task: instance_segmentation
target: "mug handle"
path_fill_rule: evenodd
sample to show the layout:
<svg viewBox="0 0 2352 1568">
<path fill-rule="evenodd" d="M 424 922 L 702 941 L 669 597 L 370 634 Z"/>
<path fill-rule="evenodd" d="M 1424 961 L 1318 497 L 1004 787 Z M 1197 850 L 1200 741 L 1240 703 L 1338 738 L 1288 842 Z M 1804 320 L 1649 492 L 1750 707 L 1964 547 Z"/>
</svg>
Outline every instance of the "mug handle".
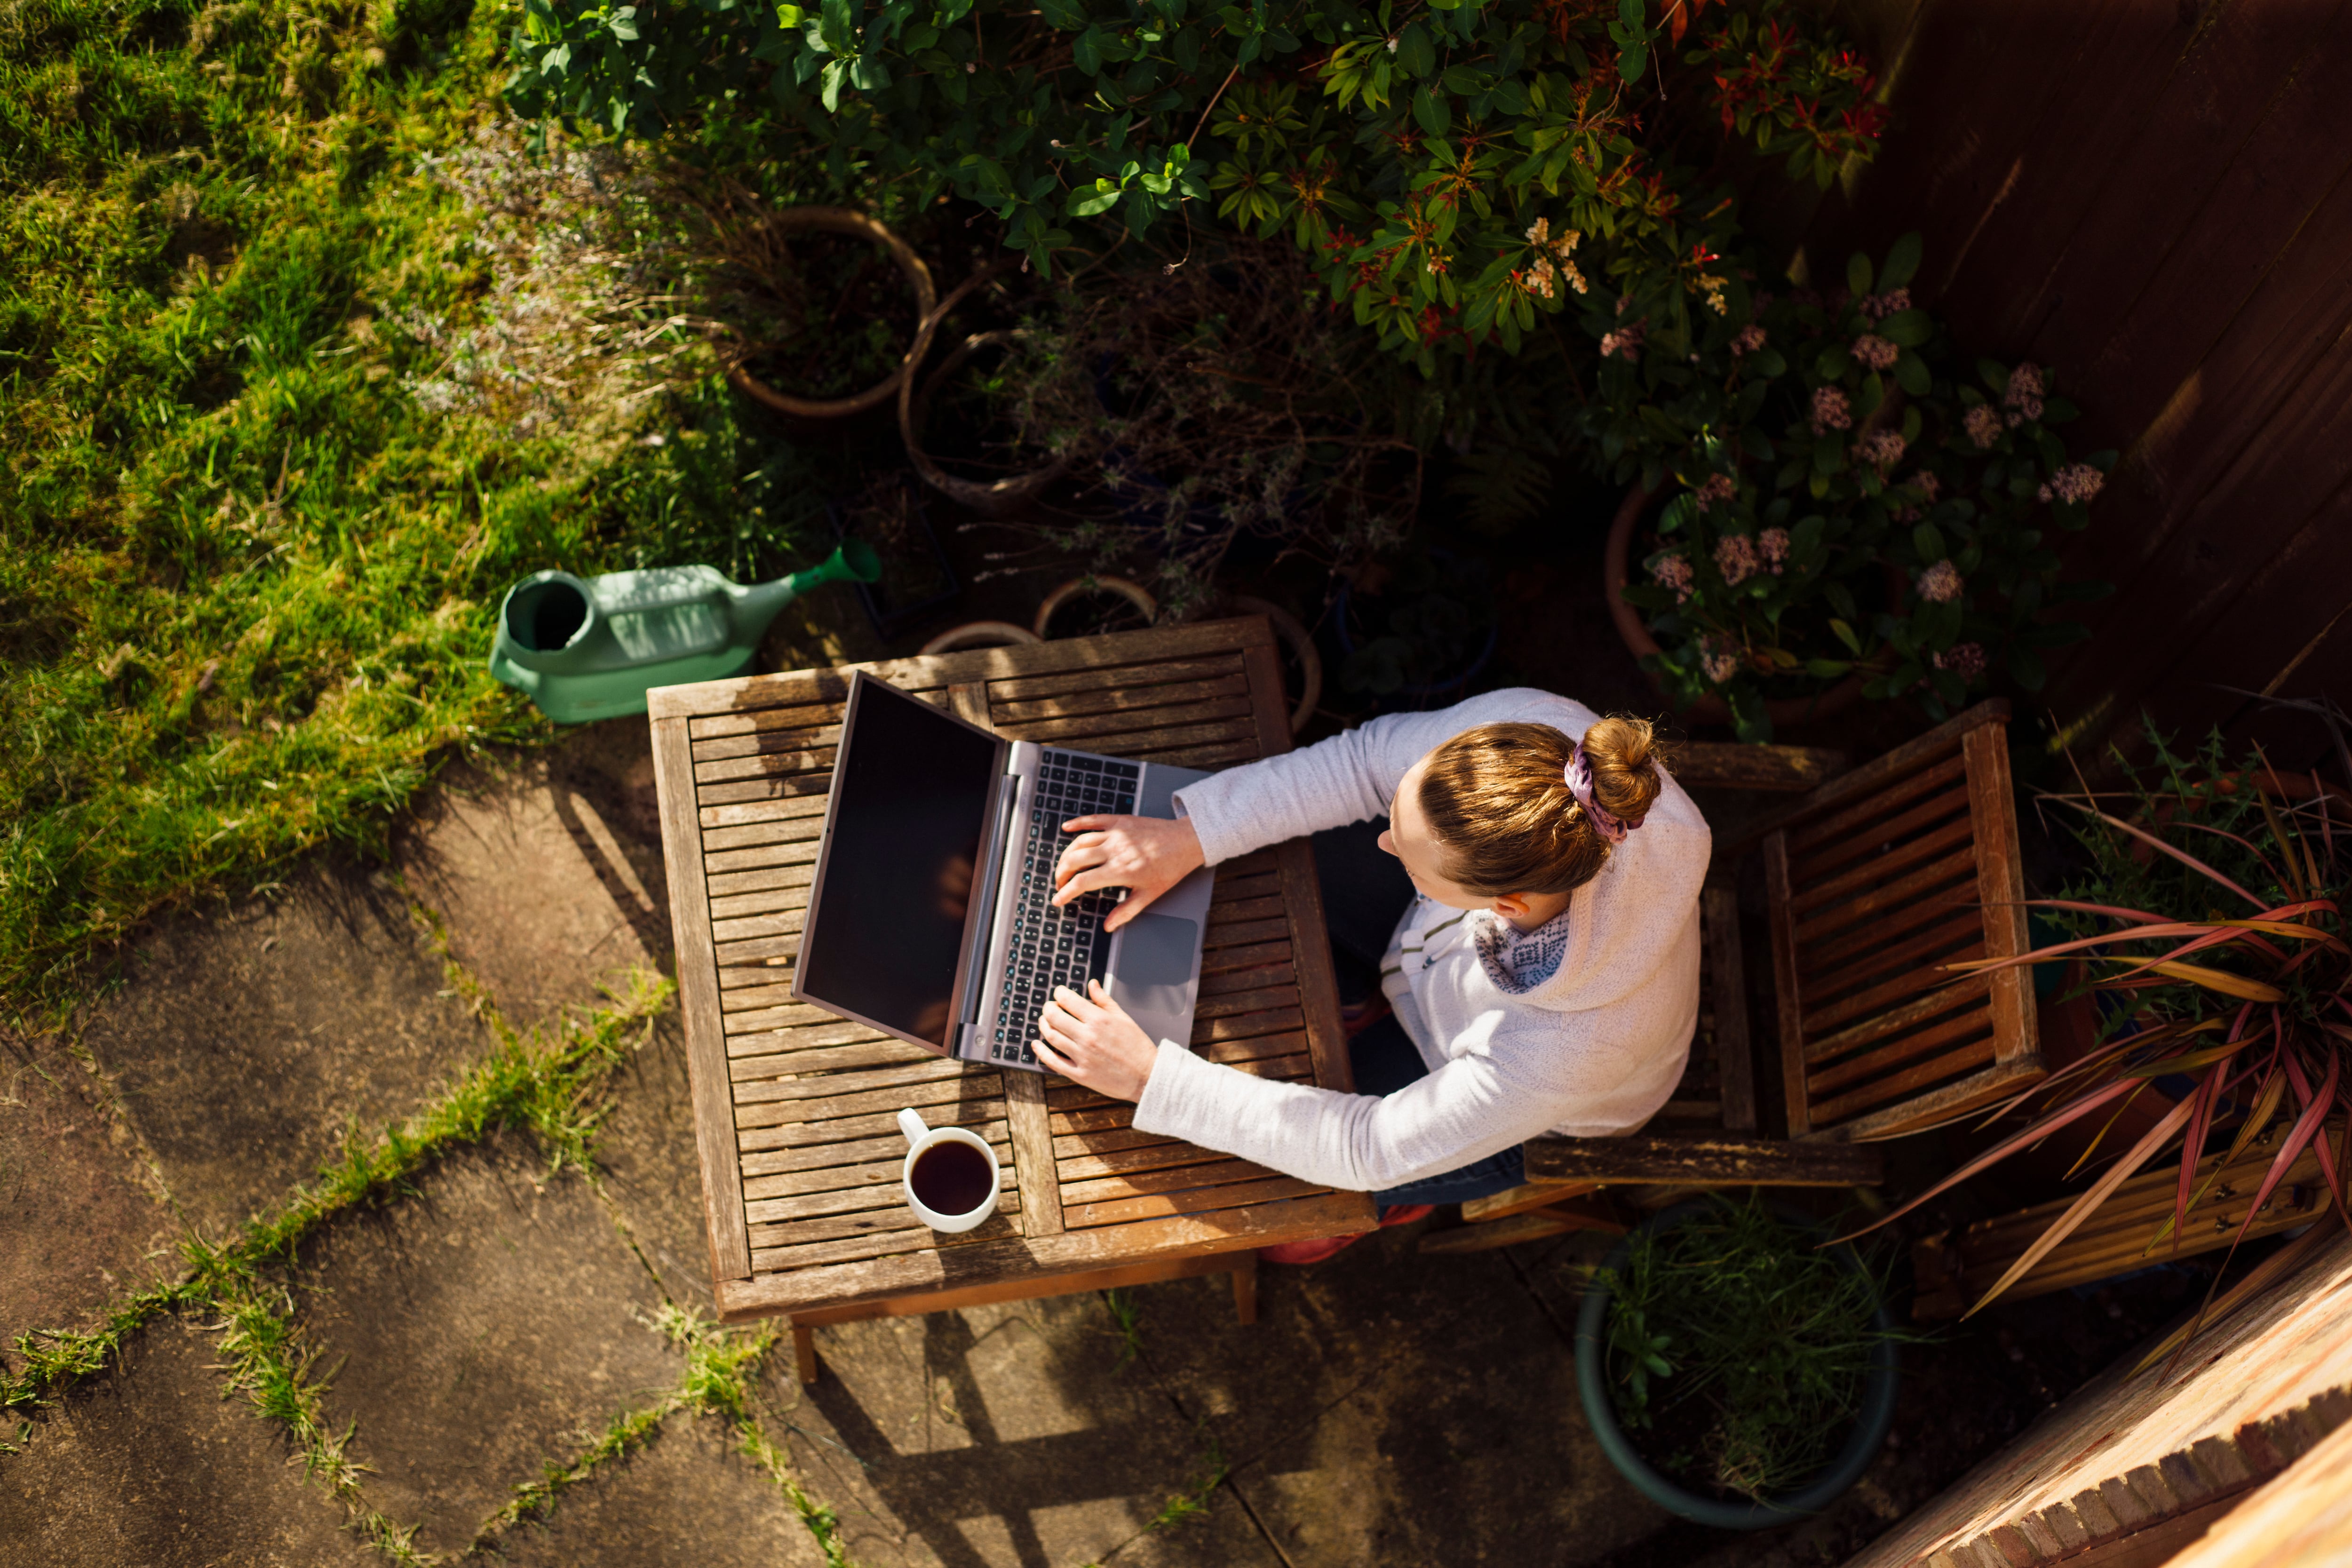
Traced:
<svg viewBox="0 0 2352 1568">
<path fill-rule="evenodd" d="M 912 1143 L 920 1142 L 930 1130 L 917 1110 L 908 1107 L 898 1113 L 898 1124 L 904 1136 Z"/>
</svg>

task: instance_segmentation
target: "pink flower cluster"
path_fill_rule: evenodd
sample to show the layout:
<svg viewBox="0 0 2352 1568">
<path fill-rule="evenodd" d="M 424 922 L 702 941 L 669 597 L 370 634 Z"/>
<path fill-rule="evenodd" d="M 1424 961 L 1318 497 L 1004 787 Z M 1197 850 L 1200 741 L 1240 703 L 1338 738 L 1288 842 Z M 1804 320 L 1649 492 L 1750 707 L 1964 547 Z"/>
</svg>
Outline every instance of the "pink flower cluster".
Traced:
<svg viewBox="0 0 2352 1568">
<path fill-rule="evenodd" d="M 1710 476 L 1693 492 L 1696 510 L 1704 515 L 1715 501 L 1731 500 L 1738 495 L 1738 483 L 1731 476 L 1718 473 Z"/>
<path fill-rule="evenodd" d="M 1908 446 L 1903 436 L 1895 431 L 1882 428 L 1867 432 L 1857 440 L 1853 449 L 1856 457 L 1885 474 L 1900 462 Z"/>
<path fill-rule="evenodd" d="M 1602 357 L 1621 356 L 1629 363 L 1638 362 L 1644 336 L 1645 322 L 1637 322 L 1621 328 L 1605 335 L 1601 341 L 1600 351 Z"/>
<path fill-rule="evenodd" d="M 1702 665 L 1704 672 L 1710 681 L 1718 685 L 1727 682 L 1738 673 L 1740 663 L 1738 647 L 1728 637 L 1718 635 L 1707 637 L 1702 647 Z"/>
<path fill-rule="evenodd" d="M 1932 503 L 1937 499 L 1940 489 L 1940 481 L 1932 471 L 1922 469 L 1914 475 L 1909 482 L 1918 489 L 1927 502 Z"/>
<path fill-rule="evenodd" d="M 2003 406 L 2009 410 L 2006 423 L 2012 428 L 2025 420 L 2039 420 L 2043 413 L 2044 383 L 2041 370 L 2029 362 L 2018 365 L 2010 374 L 2003 396 Z"/>
<path fill-rule="evenodd" d="M 1964 417 L 1964 429 L 1979 449 L 1990 449 L 2000 436 L 2003 426 L 2000 414 L 1989 405 L 1979 404 L 1970 407 Z"/>
<path fill-rule="evenodd" d="M 1675 591 L 1677 605 L 1686 602 L 1691 596 L 1695 574 L 1690 562 L 1679 555 L 1666 554 L 1653 562 L 1650 569 L 1654 583 Z"/>
<path fill-rule="evenodd" d="M 1973 681 L 1984 673 L 1988 663 L 1986 653 L 1981 644 L 1974 642 L 1956 644 L 1951 649 L 1933 655 L 1933 665 L 1939 669 L 1948 670 L 1958 675 L 1965 681 Z"/>
<path fill-rule="evenodd" d="M 1814 389 L 1811 405 L 1811 429 L 1817 437 L 1825 434 L 1831 429 L 1844 429 L 1851 426 L 1851 416 L 1847 395 L 1842 389 L 1834 386 L 1823 386 Z"/>
<path fill-rule="evenodd" d="M 1760 565 L 1754 540 L 1745 534 L 1727 534 L 1719 540 L 1714 552 L 1714 559 L 1727 585 L 1735 587 L 1757 573 Z"/>
<path fill-rule="evenodd" d="M 1907 288 L 1900 288 L 1881 293 L 1864 295 L 1856 300 L 1857 310 L 1868 321 L 1874 324 L 1888 316 L 1910 309 L 1911 301 Z"/>
<path fill-rule="evenodd" d="M 1853 340 L 1852 351 L 1855 358 L 1871 370 L 1881 372 L 1893 368 L 1901 352 L 1896 345 L 1887 340 L 1872 333 L 1865 333 Z"/>
<path fill-rule="evenodd" d="M 1946 603 L 1959 599 L 1965 588 L 1964 579 L 1949 559 L 1945 559 L 1933 563 L 1919 574 L 1916 584 L 1922 598 L 1932 603 Z"/>
<path fill-rule="evenodd" d="M 2039 497 L 2044 503 L 2055 499 L 2075 504 L 2085 504 L 2103 489 L 2105 475 L 2089 464 L 2076 463 L 2064 466 L 2046 483 L 2040 488 Z"/>
<path fill-rule="evenodd" d="M 1787 528 L 1774 527 L 1764 530 L 1758 539 L 1758 546 L 1767 570 L 1776 576 L 1782 574 L 1790 543 L 1790 536 Z"/>
<path fill-rule="evenodd" d="M 1767 333 L 1760 324 L 1749 321 L 1733 339 L 1730 345 L 1731 352 L 1736 358 L 1761 349 L 1767 344 Z"/>
</svg>

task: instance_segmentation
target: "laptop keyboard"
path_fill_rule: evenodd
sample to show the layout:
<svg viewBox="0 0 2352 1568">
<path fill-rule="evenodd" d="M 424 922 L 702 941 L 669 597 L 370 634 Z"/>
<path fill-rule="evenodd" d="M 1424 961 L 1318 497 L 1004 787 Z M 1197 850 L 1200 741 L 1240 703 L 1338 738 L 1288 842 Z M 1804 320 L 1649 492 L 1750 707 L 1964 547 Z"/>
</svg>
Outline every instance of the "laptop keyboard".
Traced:
<svg viewBox="0 0 2352 1568">
<path fill-rule="evenodd" d="M 1140 765 L 1048 749 L 1044 752 L 1031 808 L 1014 914 L 1007 933 L 1011 947 L 990 1047 L 991 1060 L 1037 1066 L 1032 1044 L 1038 1035 L 1038 1019 L 1055 985 L 1066 984 L 1083 993 L 1089 979 L 1101 979 L 1106 972 L 1110 938 L 1100 923 L 1121 898 L 1118 889 L 1090 891 L 1056 909 L 1052 904 L 1055 866 L 1072 836 L 1062 832 L 1062 822 L 1085 815 L 1132 815 Z"/>
</svg>

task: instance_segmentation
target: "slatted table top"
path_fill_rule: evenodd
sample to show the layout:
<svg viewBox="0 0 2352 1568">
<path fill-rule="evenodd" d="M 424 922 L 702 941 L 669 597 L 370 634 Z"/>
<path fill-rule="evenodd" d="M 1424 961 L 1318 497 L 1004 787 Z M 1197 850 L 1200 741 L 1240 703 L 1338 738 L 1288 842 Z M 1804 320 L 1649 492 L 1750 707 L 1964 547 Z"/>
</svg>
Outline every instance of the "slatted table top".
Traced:
<svg viewBox="0 0 2352 1568">
<path fill-rule="evenodd" d="M 789 991 L 851 670 L 858 668 L 1007 736 L 1211 770 L 1289 749 L 1287 710 L 1274 637 L 1263 617 L 656 689 L 650 717 L 716 1299 L 729 1321 L 1368 1229 L 1374 1213 L 1366 1194 L 1332 1192 L 1200 1147 L 1134 1131 L 1131 1109 L 1059 1078 L 958 1063 L 792 999 Z M 1297 840 L 1217 867 L 1192 1049 L 1259 1076 L 1350 1089 L 1318 887 L 1307 845 Z M 962 1124 L 988 1140 L 1013 1171 L 999 1215 L 964 1237 L 941 1237 L 920 1226 L 902 1201 L 897 1110 L 912 1105 L 933 1125 Z"/>
</svg>

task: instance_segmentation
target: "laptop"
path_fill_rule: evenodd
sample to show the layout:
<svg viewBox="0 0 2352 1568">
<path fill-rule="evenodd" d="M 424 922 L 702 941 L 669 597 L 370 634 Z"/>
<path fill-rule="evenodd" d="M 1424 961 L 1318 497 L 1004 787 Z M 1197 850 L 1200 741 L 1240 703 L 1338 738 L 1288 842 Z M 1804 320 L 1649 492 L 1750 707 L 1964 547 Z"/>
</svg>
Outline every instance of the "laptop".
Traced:
<svg viewBox="0 0 2352 1568">
<path fill-rule="evenodd" d="M 1153 1039 L 1190 1042 L 1213 873 L 1199 868 L 1114 933 L 1101 927 L 1126 890 L 1100 889 L 1053 909 L 1054 867 L 1073 837 L 1060 827 L 1066 818 L 1093 814 L 1174 817 L 1173 794 L 1206 773 L 1004 739 L 861 671 L 854 673 L 792 991 L 793 996 L 956 1059 L 1042 1072 L 1033 1048 L 1039 1016 L 1058 984 L 1082 992 L 1097 979 Z"/>
</svg>

